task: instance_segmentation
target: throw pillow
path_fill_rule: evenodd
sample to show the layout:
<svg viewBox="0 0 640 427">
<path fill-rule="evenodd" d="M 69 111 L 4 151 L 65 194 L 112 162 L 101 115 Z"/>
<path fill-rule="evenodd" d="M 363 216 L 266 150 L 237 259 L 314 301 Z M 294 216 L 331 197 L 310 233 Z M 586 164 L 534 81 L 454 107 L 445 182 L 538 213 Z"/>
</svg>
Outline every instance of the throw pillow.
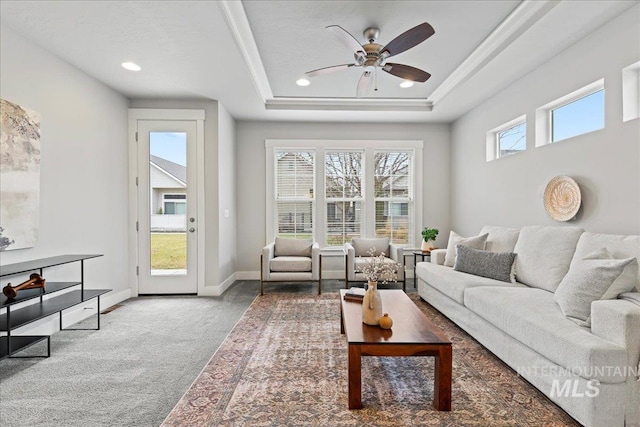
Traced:
<svg viewBox="0 0 640 427">
<path fill-rule="evenodd" d="M 456 249 L 457 245 L 461 245 L 473 248 L 474 249 L 484 250 L 488 234 L 486 234 L 465 238 L 452 231 L 451 230 L 450 234 L 445 257 L 444 266 L 454 267 L 455 263 L 457 250 Z"/>
<path fill-rule="evenodd" d="M 611 299 L 616 299 L 620 294 L 633 291 L 636 285 L 638 270 L 638 263 L 636 258 L 633 258 L 633 261 L 626 266 L 623 272 L 613 283 L 606 292 L 600 299 L 606 300 Z M 583 260 L 596 259 L 617 259 L 607 248 L 602 248 L 584 257 Z"/>
<path fill-rule="evenodd" d="M 470 248 L 463 245 L 457 245 L 457 255 L 454 267 L 455 270 L 475 275 L 489 278 L 505 282 L 513 282 L 512 267 L 515 260 L 516 254 L 511 252 L 492 252 Z"/>
<path fill-rule="evenodd" d="M 566 317 L 582 326 L 590 327 L 591 302 L 602 299 L 612 285 L 624 271 L 625 267 L 635 261 L 635 258 L 619 259 L 600 259 L 598 253 L 594 253 L 585 257 L 578 263 L 574 264 L 559 284 L 553 299 L 559 304 L 561 310 Z"/>
</svg>

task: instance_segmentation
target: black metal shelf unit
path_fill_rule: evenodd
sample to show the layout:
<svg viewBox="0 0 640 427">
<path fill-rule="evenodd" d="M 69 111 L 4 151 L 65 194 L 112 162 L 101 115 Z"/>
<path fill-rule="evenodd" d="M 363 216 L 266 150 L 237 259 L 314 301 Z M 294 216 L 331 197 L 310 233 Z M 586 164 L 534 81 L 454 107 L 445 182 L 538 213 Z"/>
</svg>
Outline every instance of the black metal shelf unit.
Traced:
<svg viewBox="0 0 640 427">
<path fill-rule="evenodd" d="M 100 329 L 100 296 L 111 291 L 111 289 L 84 289 L 84 261 L 90 259 L 102 256 L 103 255 L 90 254 L 92 255 L 64 255 L 46 258 L 25 262 L 0 266 L 0 278 L 37 271 L 43 277 L 43 269 L 70 263 L 80 262 L 80 280 L 69 282 L 46 282 L 45 290 L 39 289 L 20 290 L 15 298 L 7 298 L 3 295 L 0 296 L 0 309 L 5 309 L 5 313 L 0 316 L 0 331 L 7 334 L 0 337 L 0 359 L 11 356 L 15 353 L 43 340 L 47 340 L 47 358 L 50 354 L 50 336 L 34 336 L 12 335 L 12 330 L 52 315 L 59 313 L 60 329 L 63 330 L 62 319 L 62 312 L 69 308 L 97 297 L 97 329 Z M 38 298 L 38 302 L 18 307 L 14 305 Z M 68 291 L 57 295 L 51 295 L 64 290 Z M 75 287 L 80 289 L 69 290 Z"/>
</svg>

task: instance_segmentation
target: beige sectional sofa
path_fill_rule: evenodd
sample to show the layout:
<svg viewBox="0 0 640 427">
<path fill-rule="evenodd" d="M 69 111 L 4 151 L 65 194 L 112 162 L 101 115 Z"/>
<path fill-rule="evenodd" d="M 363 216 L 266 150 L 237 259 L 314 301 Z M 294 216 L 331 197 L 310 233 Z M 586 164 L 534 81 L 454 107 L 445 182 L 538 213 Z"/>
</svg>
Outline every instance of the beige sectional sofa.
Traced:
<svg viewBox="0 0 640 427">
<path fill-rule="evenodd" d="M 465 273 L 443 265 L 446 250 L 433 250 L 430 263 L 419 263 L 416 269 L 418 293 L 421 297 L 457 324 L 578 421 L 587 426 L 623 427 L 640 426 L 640 305 L 632 300 L 637 294 L 627 294 L 629 299 L 596 300 L 591 305 L 590 327 L 581 326 L 564 315 L 554 295 L 563 278 L 595 249 L 605 248 L 617 258 L 636 258 L 634 270 L 629 270 L 636 285 L 635 293 L 640 289 L 640 277 L 637 271 L 637 261 L 640 257 L 640 236 L 623 236 L 592 233 L 572 226 L 527 226 L 519 230 L 487 225 L 479 234 L 488 234 L 485 250 L 495 252 L 516 252 L 515 282 L 505 282 Z"/>
</svg>

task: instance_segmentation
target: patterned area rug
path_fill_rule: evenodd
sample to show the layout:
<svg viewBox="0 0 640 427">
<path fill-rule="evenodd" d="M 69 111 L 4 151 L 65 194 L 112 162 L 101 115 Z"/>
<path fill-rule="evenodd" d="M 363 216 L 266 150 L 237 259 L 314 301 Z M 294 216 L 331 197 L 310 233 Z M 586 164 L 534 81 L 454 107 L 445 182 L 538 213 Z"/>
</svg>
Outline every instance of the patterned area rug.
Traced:
<svg viewBox="0 0 640 427">
<path fill-rule="evenodd" d="M 231 426 L 239 425 L 262 426 L 418 426 L 580 426 L 575 421 L 458 327 L 413 293 L 411 297 L 425 314 L 436 323 L 453 342 L 452 412 L 438 412 L 433 407 L 433 357 L 362 357 L 362 397 L 364 410 L 347 410 L 347 343 L 340 331 L 339 299 L 337 294 L 320 295 L 270 294 L 256 299 L 164 422 L 162 426 Z"/>
</svg>

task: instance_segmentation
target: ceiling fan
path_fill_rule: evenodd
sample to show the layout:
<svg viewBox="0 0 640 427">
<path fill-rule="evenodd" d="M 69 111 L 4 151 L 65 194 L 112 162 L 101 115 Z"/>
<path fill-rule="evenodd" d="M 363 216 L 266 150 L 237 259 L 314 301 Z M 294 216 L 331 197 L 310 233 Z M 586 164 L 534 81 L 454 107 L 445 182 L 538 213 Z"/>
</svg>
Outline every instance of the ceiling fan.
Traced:
<svg viewBox="0 0 640 427">
<path fill-rule="evenodd" d="M 364 67 L 364 71 L 358 83 L 356 94 L 358 98 L 365 96 L 370 93 L 373 86 L 378 68 L 390 74 L 406 80 L 418 82 L 424 82 L 432 76 L 423 70 L 407 65 L 385 62 L 388 58 L 403 52 L 419 44 L 436 33 L 433 27 L 425 22 L 408 30 L 395 38 L 385 46 L 375 43 L 379 36 L 379 28 L 367 28 L 363 34 L 368 43 L 361 45 L 355 37 L 338 25 L 332 25 L 325 27 L 335 34 L 344 45 L 354 52 L 355 63 L 337 65 L 313 70 L 305 73 L 309 78 L 354 67 Z"/>
</svg>

